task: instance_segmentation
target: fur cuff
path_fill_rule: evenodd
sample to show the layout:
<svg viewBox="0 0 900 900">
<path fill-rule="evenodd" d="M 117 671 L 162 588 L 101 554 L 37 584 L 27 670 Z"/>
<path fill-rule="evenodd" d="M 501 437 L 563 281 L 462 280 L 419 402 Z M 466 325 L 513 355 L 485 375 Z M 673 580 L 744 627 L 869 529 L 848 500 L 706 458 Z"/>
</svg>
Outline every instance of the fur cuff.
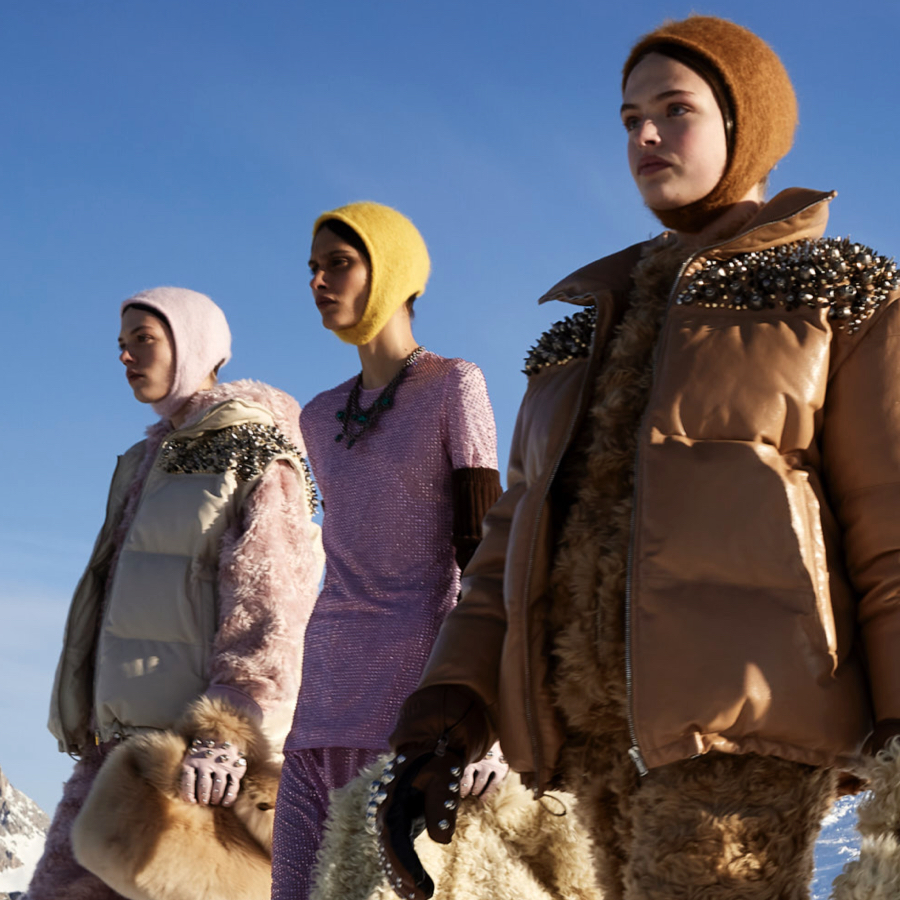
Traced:
<svg viewBox="0 0 900 900">
<path fill-rule="evenodd" d="M 268 900 L 270 895 L 272 833 L 280 767 L 268 758 L 268 745 L 255 723 L 224 702 L 203 697 L 192 704 L 173 731 L 150 733 L 130 738 L 112 752 L 104 763 L 72 828 L 72 845 L 77 861 L 128 900 Z M 236 801 L 232 808 L 206 807 L 180 801 L 178 787 L 182 760 L 190 740 L 198 734 L 232 742 L 247 754 L 248 766 Z"/>
<path fill-rule="evenodd" d="M 893 737 L 861 773 L 868 781 L 869 793 L 857 807 L 858 818 L 857 829 L 863 835 L 859 859 L 848 863 L 833 884 L 832 900 L 896 900 L 900 895 L 900 737 Z"/>
<path fill-rule="evenodd" d="M 213 739 L 218 742 L 229 742 L 245 754 L 249 766 L 258 765 L 269 759 L 272 754 L 270 746 L 256 718 L 245 709 L 241 709 L 223 696 L 201 696 L 190 705 L 176 724 L 173 730 L 189 744 L 196 737 Z"/>
</svg>

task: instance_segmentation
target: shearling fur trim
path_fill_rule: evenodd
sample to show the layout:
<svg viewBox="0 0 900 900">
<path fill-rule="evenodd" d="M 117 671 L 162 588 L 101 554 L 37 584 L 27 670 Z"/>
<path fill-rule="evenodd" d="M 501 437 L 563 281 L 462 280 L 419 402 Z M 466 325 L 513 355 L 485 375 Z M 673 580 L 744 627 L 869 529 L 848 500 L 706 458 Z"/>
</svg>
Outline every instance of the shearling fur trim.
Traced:
<svg viewBox="0 0 900 900">
<path fill-rule="evenodd" d="M 115 750 L 104 764 L 72 829 L 72 843 L 77 861 L 129 900 L 268 900 L 271 880 L 270 865 L 274 808 L 281 767 L 265 759 L 265 740 L 252 723 L 223 709 L 224 705 L 205 701 L 195 704 L 189 716 L 182 720 L 180 732 L 152 733 L 131 738 Z M 189 735 L 196 726 L 220 740 L 226 738 L 248 748 L 248 768 L 235 804 L 230 808 L 201 806 L 180 801 L 177 782 Z"/>
<path fill-rule="evenodd" d="M 594 390 L 593 406 L 560 472 L 554 491 L 572 506 L 561 532 L 552 575 L 553 600 L 550 617 L 556 663 L 554 686 L 556 701 L 570 731 L 607 740 L 610 733 L 621 731 L 625 720 L 624 625 L 623 618 L 627 552 L 630 535 L 636 437 L 652 383 L 651 358 L 660 330 L 669 290 L 685 252 L 675 243 L 648 252 L 636 268 L 630 305 L 610 342 Z"/>
<path fill-rule="evenodd" d="M 189 400 L 185 410 L 184 427 L 193 424 L 208 410 L 217 404 L 231 400 L 243 400 L 259 404 L 271 412 L 278 428 L 302 453 L 306 452 L 299 424 L 300 408 L 296 400 L 286 393 L 262 382 L 245 379 L 216 385 L 209 390 L 198 392 Z"/>
<path fill-rule="evenodd" d="M 720 900 L 807 900 L 814 867 L 814 848 L 823 817 L 834 799 L 835 771 L 756 754 L 733 755 L 716 752 L 653 769 L 627 801 L 629 833 L 624 848 L 624 896 L 640 896 L 641 900 L 670 900 L 674 898 L 706 898 Z M 606 896 L 611 900 L 618 895 L 612 888 Z"/>
<path fill-rule="evenodd" d="M 238 709 L 223 698 L 213 698 L 202 696 L 189 706 L 176 724 L 173 730 L 187 745 L 195 738 L 211 738 L 218 742 L 229 742 L 247 755 L 248 769 L 271 758 L 271 749 L 265 736 L 256 721 L 244 711 Z"/>
<path fill-rule="evenodd" d="M 609 344 L 594 389 L 591 411 L 561 469 L 554 491 L 561 507 L 571 504 L 558 545 L 551 581 L 552 599 L 549 622 L 554 641 L 553 697 L 566 725 L 567 736 L 559 762 L 563 783 L 578 796 L 582 806 L 580 813 L 597 844 L 596 864 L 599 882 L 605 887 L 622 883 L 622 858 L 606 849 L 621 842 L 620 803 L 637 785 L 637 774 L 627 754 L 630 743 L 626 715 L 624 604 L 628 545 L 630 540 L 634 466 L 637 434 L 652 383 L 651 358 L 659 333 L 670 288 L 684 255 L 683 248 L 671 243 L 649 248 L 635 270 L 629 306 Z"/>
<path fill-rule="evenodd" d="M 435 900 L 474 900 L 488 897 L 501 900 L 600 900 L 592 869 L 588 839 L 571 813 L 575 800 L 568 794 L 550 794 L 536 802 L 522 787 L 517 776 L 510 774 L 497 794 L 483 802 L 474 799 L 463 801 L 458 814 L 456 831 L 450 845 L 437 844 L 424 833 L 416 841 L 416 851 L 436 885 Z M 315 884 L 309 900 L 394 900 L 395 895 L 381 873 L 377 858 L 377 840 L 364 829 L 370 782 L 380 776 L 386 757 L 372 765 L 346 787 L 333 793 L 324 839 L 319 852 Z"/>
<path fill-rule="evenodd" d="M 900 738 L 894 738 L 865 768 L 860 774 L 867 778 L 869 791 L 857 808 L 858 822 L 857 827 L 862 836 L 859 858 L 845 865 L 842 873 L 835 878 L 831 897 L 835 900 L 896 900 L 900 895 Z"/>
</svg>

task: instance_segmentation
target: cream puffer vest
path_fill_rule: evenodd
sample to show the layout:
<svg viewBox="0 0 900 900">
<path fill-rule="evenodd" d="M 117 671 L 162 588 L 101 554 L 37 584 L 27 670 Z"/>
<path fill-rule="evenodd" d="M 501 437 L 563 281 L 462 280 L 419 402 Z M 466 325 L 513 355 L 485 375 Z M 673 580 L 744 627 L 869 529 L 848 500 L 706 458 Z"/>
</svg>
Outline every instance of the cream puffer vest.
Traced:
<svg viewBox="0 0 900 900">
<path fill-rule="evenodd" d="M 130 486 L 143 459 L 146 441 L 136 445 L 121 457 L 112 481 L 106 519 L 89 563 L 73 597 L 52 696 L 49 727 L 65 752 L 79 752 L 90 738 L 101 742 L 141 731 L 171 727 L 189 703 L 208 687 L 207 665 L 218 623 L 217 570 L 219 548 L 223 534 L 238 518 L 244 501 L 267 467 L 280 458 L 297 468 L 299 477 L 308 478 L 301 454 L 277 427 L 272 412 L 257 403 L 234 399 L 212 406 L 200 419 L 166 436 L 143 485 L 134 518 L 123 541 L 111 582 L 107 585 L 107 573 L 115 551 L 114 538 Z"/>
</svg>

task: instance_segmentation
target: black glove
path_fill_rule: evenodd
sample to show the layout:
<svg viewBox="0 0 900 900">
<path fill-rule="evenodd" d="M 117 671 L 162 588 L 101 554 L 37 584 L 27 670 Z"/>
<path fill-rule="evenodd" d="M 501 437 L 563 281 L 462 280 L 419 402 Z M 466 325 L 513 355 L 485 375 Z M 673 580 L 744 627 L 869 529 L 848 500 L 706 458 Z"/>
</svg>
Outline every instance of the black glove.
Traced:
<svg viewBox="0 0 900 900">
<path fill-rule="evenodd" d="M 454 832 L 460 796 L 460 783 L 464 765 L 464 759 L 456 753 L 445 750 L 440 756 L 435 750 L 408 747 L 387 764 L 380 781 L 373 782 L 367 817 L 368 824 L 375 829 L 379 839 L 379 861 L 396 893 L 405 900 L 427 900 L 434 894 L 434 883 L 423 867 L 414 849 L 414 840 L 426 828 L 431 839 L 442 844 L 449 843 Z"/>
<path fill-rule="evenodd" d="M 404 704 L 391 740 L 398 753 L 386 766 L 380 780 L 373 783 L 367 818 L 368 825 L 378 836 L 380 863 L 394 891 L 405 900 L 429 900 L 434 892 L 434 883 L 422 866 L 414 848 L 414 840 L 425 828 L 434 842 L 449 844 L 455 829 L 463 771 L 469 760 L 483 757 L 490 743 L 489 725 L 480 700 L 469 689 L 453 686 L 435 686 L 417 691 Z"/>
</svg>

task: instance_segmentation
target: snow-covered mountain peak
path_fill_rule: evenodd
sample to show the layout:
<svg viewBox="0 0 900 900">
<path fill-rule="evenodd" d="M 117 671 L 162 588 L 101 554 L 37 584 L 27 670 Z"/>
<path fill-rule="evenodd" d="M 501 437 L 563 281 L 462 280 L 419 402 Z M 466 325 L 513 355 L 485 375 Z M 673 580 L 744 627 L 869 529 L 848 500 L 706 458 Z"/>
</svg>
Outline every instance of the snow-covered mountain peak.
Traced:
<svg viewBox="0 0 900 900">
<path fill-rule="evenodd" d="M 10 784 L 4 773 L 0 769 L 0 900 L 10 897 L 16 897 L 17 893 L 25 890 L 38 860 L 42 852 L 46 833 L 50 823 L 49 817 L 33 800 Z"/>
</svg>

